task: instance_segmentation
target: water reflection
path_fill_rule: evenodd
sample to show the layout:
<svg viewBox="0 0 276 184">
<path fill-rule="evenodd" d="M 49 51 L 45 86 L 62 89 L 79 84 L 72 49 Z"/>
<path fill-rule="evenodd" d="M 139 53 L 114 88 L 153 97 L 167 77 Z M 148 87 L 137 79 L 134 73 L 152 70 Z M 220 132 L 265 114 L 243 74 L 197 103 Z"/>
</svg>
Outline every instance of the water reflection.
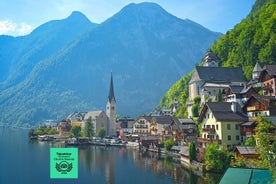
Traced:
<svg viewBox="0 0 276 184">
<path fill-rule="evenodd" d="M 79 147 L 79 163 L 86 166 L 90 173 L 104 173 L 105 183 L 109 184 L 120 183 L 117 181 L 131 181 L 131 183 L 141 183 L 137 181 L 144 181 L 144 183 L 155 183 L 157 177 L 162 183 L 172 183 L 176 184 L 189 183 L 194 184 L 213 183 L 217 183 L 219 177 L 213 178 L 209 175 L 207 181 L 203 176 L 199 176 L 190 170 L 183 168 L 179 162 L 175 161 L 171 158 L 166 156 L 155 153 L 148 152 L 146 153 L 142 153 L 136 150 L 121 148 L 101 147 L 93 146 L 88 147 Z M 148 175 L 149 177 L 148 179 L 141 179 Z M 137 177 L 140 178 L 135 180 L 130 180 Z M 152 174 L 156 177 L 150 176 Z"/>
</svg>

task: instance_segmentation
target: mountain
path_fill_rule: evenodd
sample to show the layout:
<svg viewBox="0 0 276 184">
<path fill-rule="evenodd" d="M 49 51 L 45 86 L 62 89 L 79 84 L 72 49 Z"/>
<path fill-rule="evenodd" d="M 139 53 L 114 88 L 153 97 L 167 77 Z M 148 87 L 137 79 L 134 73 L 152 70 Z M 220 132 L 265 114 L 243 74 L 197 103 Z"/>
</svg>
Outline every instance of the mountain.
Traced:
<svg viewBox="0 0 276 184">
<path fill-rule="evenodd" d="M 257 0 L 248 16 L 218 40 L 211 48 L 211 49 L 219 59 L 221 61 L 221 65 L 225 67 L 233 67 L 242 66 L 244 73 L 248 80 L 250 79 L 255 63 L 257 62 L 269 64 L 276 64 L 276 24 L 276 0 Z M 160 108 L 167 107 L 165 108 L 171 107 L 175 99 L 182 103 L 176 114 L 177 116 L 182 117 L 187 114 L 186 103 L 188 99 L 188 84 L 191 78 L 191 71 L 188 75 L 184 76 L 173 85 L 162 98 L 158 106 Z"/>
<path fill-rule="evenodd" d="M 27 123 L 34 124 L 48 118 L 57 119 L 63 118 L 71 112 L 76 111 L 84 111 L 96 109 L 105 109 L 108 92 L 110 74 L 112 70 L 114 82 L 115 94 L 117 105 L 117 113 L 124 115 L 130 115 L 136 117 L 137 115 L 150 112 L 172 83 L 189 71 L 215 40 L 223 34 L 213 32 L 190 20 L 182 20 L 168 13 L 158 5 L 153 3 L 141 3 L 139 4 L 131 4 L 125 7 L 119 12 L 104 22 L 85 31 L 73 40 L 51 55 L 35 60 L 31 66 L 31 71 L 17 77 L 16 73 L 23 70 L 13 70 L 1 86 L 0 101 L 0 106 L 5 107 L 0 114 L 0 122 L 23 124 Z M 60 30 L 63 34 L 76 24 L 75 20 L 65 28 Z M 42 34 L 44 29 L 40 27 L 28 36 L 31 40 L 34 32 Z M 48 39 L 46 33 L 40 40 Z M 52 42 L 59 42 L 59 38 L 54 38 Z M 52 32 L 48 34 L 57 34 L 57 31 Z M 29 61 L 22 62 L 22 66 Z M 52 28 L 60 27 L 56 25 Z"/>
<path fill-rule="evenodd" d="M 14 85 L 22 81 L 26 76 L 39 61 L 49 57 L 54 54 L 56 54 L 59 50 L 67 45 L 78 37 L 82 35 L 89 30 L 90 30 L 97 25 L 92 23 L 81 13 L 79 12 L 73 12 L 69 17 L 63 20 L 57 20 L 51 21 L 42 25 L 33 31 L 30 35 L 18 37 L 0 36 L 0 59 L 1 57 L 0 63 L 1 67 L 0 72 L 0 82 L 5 82 L 5 87 Z"/>
</svg>

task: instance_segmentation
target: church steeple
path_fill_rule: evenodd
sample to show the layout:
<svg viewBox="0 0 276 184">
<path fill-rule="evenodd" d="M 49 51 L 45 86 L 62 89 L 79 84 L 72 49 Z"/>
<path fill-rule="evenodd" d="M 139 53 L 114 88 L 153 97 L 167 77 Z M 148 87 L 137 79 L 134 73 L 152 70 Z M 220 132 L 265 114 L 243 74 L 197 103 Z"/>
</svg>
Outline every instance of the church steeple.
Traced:
<svg viewBox="0 0 276 184">
<path fill-rule="evenodd" d="M 113 77 L 111 72 L 110 84 L 109 93 L 106 108 L 106 113 L 108 117 L 108 126 L 107 130 L 108 135 L 116 135 L 116 102 L 114 94 Z"/>
<path fill-rule="evenodd" d="M 112 72 L 111 71 L 110 85 L 108 99 L 109 103 L 110 102 L 113 100 L 116 102 L 114 93 L 113 80 Z"/>
</svg>

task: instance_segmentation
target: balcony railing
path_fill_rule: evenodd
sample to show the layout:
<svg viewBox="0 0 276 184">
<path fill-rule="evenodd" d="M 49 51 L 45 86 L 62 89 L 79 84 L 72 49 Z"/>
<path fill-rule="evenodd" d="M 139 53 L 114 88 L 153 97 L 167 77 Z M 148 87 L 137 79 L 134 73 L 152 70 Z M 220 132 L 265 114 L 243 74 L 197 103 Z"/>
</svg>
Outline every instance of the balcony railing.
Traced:
<svg viewBox="0 0 276 184">
<path fill-rule="evenodd" d="M 202 131 L 205 132 L 209 133 L 210 134 L 215 134 L 215 128 L 202 128 Z"/>
<path fill-rule="evenodd" d="M 198 138 L 197 140 L 198 142 L 207 143 L 214 143 L 221 144 L 221 140 L 217 139 L 212 139 L 202 138 Z"/>
</svg>

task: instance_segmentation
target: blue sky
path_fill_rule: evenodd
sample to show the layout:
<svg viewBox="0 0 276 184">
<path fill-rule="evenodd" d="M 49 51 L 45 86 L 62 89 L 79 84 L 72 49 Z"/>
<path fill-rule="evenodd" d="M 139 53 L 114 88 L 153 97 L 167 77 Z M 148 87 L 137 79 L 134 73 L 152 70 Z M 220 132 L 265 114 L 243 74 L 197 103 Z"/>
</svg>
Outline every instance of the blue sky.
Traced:
<svg viewBox="0 0 276 184">
<path fill-rule="evenodd" d="M 130 3 L 139 3 L 145 1 L 139 0 L 0 0 L 0 34 L 13 35 L 22 35 L 27 34 L 35 28 L 48 21 L 62 19 L 68 17 L 72 11 L 79 11 L 85 14 L 92 22 L 101 23 L 122 9 L 122 8 Z M 256 0 L 150 0 L 147 2 L 154 2 L 162 6 L 168 12 L 180 18 L 185 19 L 187 18 L 198 23 L 211 30 L 224 33 L 231 29 L 244 18 L 248 15 L 255 1 Z"/>
</svg>

